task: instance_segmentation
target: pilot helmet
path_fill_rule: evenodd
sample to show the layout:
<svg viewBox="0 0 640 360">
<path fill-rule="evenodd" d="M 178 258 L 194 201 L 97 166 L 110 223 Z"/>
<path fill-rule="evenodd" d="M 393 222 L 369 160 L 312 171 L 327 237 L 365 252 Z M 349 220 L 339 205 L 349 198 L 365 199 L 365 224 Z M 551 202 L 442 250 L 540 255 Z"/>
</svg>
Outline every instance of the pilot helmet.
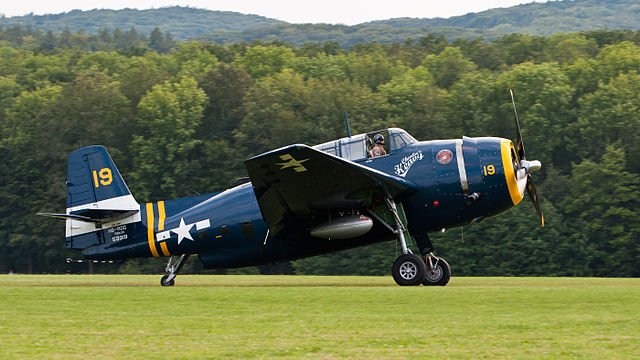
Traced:
<svg viewBox="0 0 640 360">
<path fill-rule="evenodd" d="M 374 136 L 374 142 L 377 144 L 384 144 L 384 138 L 382 134 L 378 134 Z"/>
</svg>

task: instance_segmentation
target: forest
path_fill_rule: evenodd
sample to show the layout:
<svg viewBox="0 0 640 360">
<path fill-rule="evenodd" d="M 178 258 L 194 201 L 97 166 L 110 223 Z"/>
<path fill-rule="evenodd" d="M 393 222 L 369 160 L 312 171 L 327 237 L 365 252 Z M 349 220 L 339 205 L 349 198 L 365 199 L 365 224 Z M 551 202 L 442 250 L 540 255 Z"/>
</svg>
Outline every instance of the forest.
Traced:
<svg viewBox="0 0 640 360">
<path fill-rule="evenodd" d="M 420 140 L 482 136 L 515 137 L 509 89 L 514 91 L 528 157 L 542 160 L 543 168 L 533 175 L 545 216 L 545 228 L 540 227 L 529 199 L 505 214 L 475 224 L 431 234 L 437 254 L 448 259 L 454 276 L 640 276 L 640 33 L 622 30 L 601 30 L 546 36 L 508 34 L 489 42 L 479 39 L 450 41 L 442 35 L 428 35 L 393 44 L 366 42 L 344 49 L 336 42 L 308 43 L 296 47 L 282 41 L 221 44 L 206 42 L 176 42 L 151 46 L 151 39 L 126 31 L 135 42 L 114 47 L 115 32 L 105 31 L 100 48 L 65 44 L 90 38 L 82 33 L 23 35 L 21 44 L 7 40 L 6 28 L 0 35 L 0 272 L 41 273 L 87 272 L 87 265 L 66 264 L 65 259 L 81 256 L 64 248 L 64 222 L 34 215 L 38 212 L 59 212 L 65 209 L 67 153 L 87 145 L 102 144 L 107 147 L 137 201 L 141 203 L 222 190 L 236 184 L 236 179 L 247 175 L 242 160 L 289 143 L 315 144 L 345 136 L 344 113 L 348 114 L 353 134 L 392 126 L 403 128 Z M 279 265 L 229 271 L 233 273 L 358 274 L 387 275 L 399 250 L 393 241 Z M 160 273 L 165 268 L 162 258 L 93 266 L 92 271 L 111 273 Z M 182 272 L 203 272 L 196 258 Z M 158 31 L 154 38 L 167 41 L 168 35 Z"/>
</svg>

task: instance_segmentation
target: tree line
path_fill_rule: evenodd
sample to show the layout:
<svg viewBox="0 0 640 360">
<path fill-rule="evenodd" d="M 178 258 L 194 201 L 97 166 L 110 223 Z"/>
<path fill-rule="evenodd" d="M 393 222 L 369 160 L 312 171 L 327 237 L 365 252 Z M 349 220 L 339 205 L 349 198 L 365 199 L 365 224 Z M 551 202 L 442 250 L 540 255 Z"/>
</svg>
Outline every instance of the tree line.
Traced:
<svg viewBox="0 0 640 360">
<path fill-rule="evenodd" d="M 154 51 L 165 55 L 178 44 L 169 31 L 163 33 L 158 26 L 147 35 L 139 33 L 134 26 L 124 31 L 117 26 L 113 31 L 106 28 L 102 29 L 95 34 L 87 34 L 82 30 L 73 33 L 68 26 L 56 34 L 51 30 L 45 31 L 38 27 L 18 25 L 4 27 L 0 26 L 0 45 L 14 48 L 27 50 L 37 53 L 55 53 L 62 49 L 71 48 L 85 52 L 106 51 L 116 51 L 139 55 L 147 51 Z"/>
<path fill-rule="evenodd" d="M 77 258 L 80 254 L 64 249 L 64 223 L 34 215 L 38 212 L 63 211 L 66 201 L 66 156 L 79 147 L 95 144 L 106 145 L 136 199 L 141 203 L 216 191 L 232 186 L 238 177 L 246 176 L 243 159 L 291 143 L 315 144 L 345 136 L 344 113 L 348 112 L 353 133 L 395 126 L 403 128 L 420 140 L 474 136 L 514 137 L 513 115 L 508 89 L 514 89 L 528 156 L 542 161 L 543 169 L 534 175 L 546 222 L 542 229 L 528 200 L 501 216 L 476 224 L 431 235 L 438 254 L 450 261 L 454 275 L 640 276 L 640 111 L 640 38 L 637 32 L 602 30 L 549 36 L 507 35 L 490 42 L 479 40 L 448 41 L 444 36 L 430 35 L 395 44 L 362 43 L 343 50 L 338 43 L 309 43 L 295 47 L 281 41 L 222 44 L 182 41 L 166 52 L 145 48 L 138 51 L 95 51 L 58 45 L 48 50 L 21 45 L 0 47 L 0 271 L 26 273 L 86 271 L 84 267 L 65 264 L 64 258 Z M 239 270 L 245 272 L 278 272 L 302 274 L 387 274 L 399 250 L 390 242 L 273 266 Z M 133 260 L 121 265 L 100 265 L 96 272 L 159 272 L 164 267 L 156 260 Z M 198 262 L 192 260 L 184 272 L 202 272 Z"/>
</svg>

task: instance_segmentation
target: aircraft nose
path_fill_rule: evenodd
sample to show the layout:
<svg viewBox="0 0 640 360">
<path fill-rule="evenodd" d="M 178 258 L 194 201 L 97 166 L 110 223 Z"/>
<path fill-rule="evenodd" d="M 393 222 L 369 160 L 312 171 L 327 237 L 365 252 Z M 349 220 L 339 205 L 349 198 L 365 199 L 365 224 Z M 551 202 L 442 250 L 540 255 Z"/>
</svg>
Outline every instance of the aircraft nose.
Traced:
<svg viewBox="0 0 640 360">
<path fill-rule="evenodd" d="M 501 153 L 506 182 L 513 205 L 516 205 L 523 199 L 526 186 L 526 170 L 522 168 L 517 157 L 514 146 L 512 141 L 506 139 L 501 141 L 500 148 L 501 146 Z"/>
</svg>

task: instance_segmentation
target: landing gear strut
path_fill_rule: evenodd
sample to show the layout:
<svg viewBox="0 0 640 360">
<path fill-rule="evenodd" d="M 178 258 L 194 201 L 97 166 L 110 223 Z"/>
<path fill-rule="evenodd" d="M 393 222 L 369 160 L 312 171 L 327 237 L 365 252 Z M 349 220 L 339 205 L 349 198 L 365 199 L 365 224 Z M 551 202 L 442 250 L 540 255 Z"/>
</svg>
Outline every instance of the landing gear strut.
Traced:
<svg viewBox="0 0 640 360">
<path fill-rule="evenodd" d="M 384 198 L 389 208 L 393 215 L 396 227 L 392 231 L 398 236 L 398 240 L 401 246 L 403 254 L 394 262 L 392 269 L 392 275 L 396 283 L 401 286 L 408 286 L 419 285 L 425 280 L 426 274 L 426 266 L 422 259 L 416 255 L 411 253 L 411 250 L 408 248 L 404 234 L 406 230 L 400 218 L 395 202 L 389 198 Z"/>
<path fill-rule="evenodd" d="M 161 278 L 161 286 L 174 286 L 175 282 L 175 278 L 184 265 L 188 260 L 190 258 L 190 254 L 181 254 L 177 261 L 173 262 L 174 256 L 170 257 L 165 271 L 169 273 L 165 275 Z"/>
<path fill-rule="evenodd" d="M 392 214 L 395 222 L 395 228 L 390 225 L 373 212 L 369 213 L 390 230 L 397 235 L 403 254 L 397 258 L 392 267 L 392 276 L 397 284 L 402 286 L 429 285 L 438 285 L 443 286 L 447 284 L 450 278 L 451 272 L 449 264 L 442 258 L 436 257 L 433 253 L 433 247 L 427 234 L 416 238 L 420 251 L 425 256 L 424 260 L 411 252 L 407 245 L 404 234 L 406 230 L 399 215 L 396 204 L 390 197 L 386 197 L 385 201 Z"/>
</svg>

